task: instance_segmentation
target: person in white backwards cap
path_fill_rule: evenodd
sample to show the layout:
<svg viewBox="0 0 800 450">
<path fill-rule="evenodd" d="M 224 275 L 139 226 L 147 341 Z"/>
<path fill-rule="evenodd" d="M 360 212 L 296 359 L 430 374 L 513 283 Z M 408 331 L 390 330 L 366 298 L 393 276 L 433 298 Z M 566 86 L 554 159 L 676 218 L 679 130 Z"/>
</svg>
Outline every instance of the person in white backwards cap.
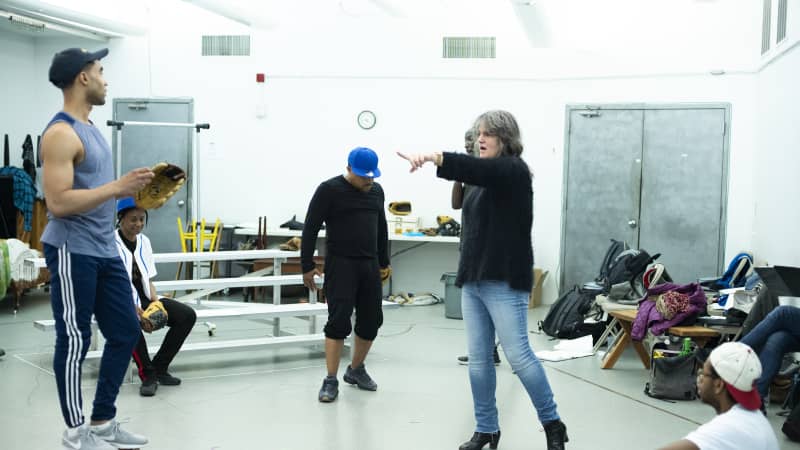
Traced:
<svg viewBox="0 0 800 450">
<path fill-rule="evenodd" d="M 760 409 L 761 405 L 761 398 L 755 386 L 755 382 L 761 374 L 762 369 L 758 357 L 751 347 L 739 342 L 723 344 L 714 349 L 698 372 L 697 379 L 698 394 L 702 401 L 710 405 L 716 410 L 717 414 L 712 420 L 690 433 L 685 438 L 662 448 L 662 450 L 778 450 L 779 448 L 773 429 Z"/>
</svg>

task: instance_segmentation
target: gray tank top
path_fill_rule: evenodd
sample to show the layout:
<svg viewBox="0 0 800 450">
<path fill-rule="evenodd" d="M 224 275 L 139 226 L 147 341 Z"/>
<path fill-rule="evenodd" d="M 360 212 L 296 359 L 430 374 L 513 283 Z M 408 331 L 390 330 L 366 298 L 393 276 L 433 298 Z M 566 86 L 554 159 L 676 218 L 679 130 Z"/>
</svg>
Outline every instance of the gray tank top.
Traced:
<svg viewBox="0 0 800 450">
<path fill-rule="evenodd" d="M 66 244 L 68 252 L 98 257 L 119 257 L 113 237 L 115 205 L 113 198 L 92 209 L 78 214 L 60 218 L 53 216 L 48 210 L 48 220 L 41 241 L 57 248 Z M 84 160 L 74 167 L 73 189 L 93 189 L 115 180 L 111 149 L 99 130 L 92 124 L 85 124 L 64 112 L 58 112 L 44 130 L 58 122 L 65 122 L 72 126 L 84 147 Z"/>
</svg>

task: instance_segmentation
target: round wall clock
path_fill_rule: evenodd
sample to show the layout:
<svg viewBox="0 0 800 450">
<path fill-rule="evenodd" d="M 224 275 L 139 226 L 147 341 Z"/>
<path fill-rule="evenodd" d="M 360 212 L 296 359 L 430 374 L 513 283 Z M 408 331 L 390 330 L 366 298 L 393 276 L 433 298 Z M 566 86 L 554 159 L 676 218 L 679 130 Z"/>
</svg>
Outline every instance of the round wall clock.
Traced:
<svg viewBox="0 0 800 450">
<path fill-rule="evenodd" d="M 357 117 L 357 122 L 359 126 L 363 129 L 367 130 L 373 128 L 376 123 L 376 117 L 373 112 L 368 110 L 364 110 L 359 113 Z"/>
</svg>

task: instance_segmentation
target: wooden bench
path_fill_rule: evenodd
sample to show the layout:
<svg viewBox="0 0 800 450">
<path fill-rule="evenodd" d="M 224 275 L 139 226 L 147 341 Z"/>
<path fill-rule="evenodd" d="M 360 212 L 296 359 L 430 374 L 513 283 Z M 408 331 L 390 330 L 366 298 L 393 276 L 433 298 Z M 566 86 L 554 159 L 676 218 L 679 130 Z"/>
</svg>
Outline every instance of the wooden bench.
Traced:
<svg viewBox="0 0 800 450">
<path fill-rule="evenodd" d="M 646 369 L 650 369 L 650 356 L 648 351 L 644 347 L 641 341 L 634 341 L 631 337 L 631 330 L 633 322 L 636 318 L 637 310 L 620 310 L 608 312 L 610 316 L 617 321 L 622 330 L 622 334 L 616 340 L 613 345 L 604 356 L 601 363 L 601 368 L 606 369 L 612 369 L 622 354 L 629 343 L 631 343 Z M 713 329 L 701 326 L 675 326 L 668 329 L 666 334 L 684 337 L 691 337 L 699 346 L 703 347 L 711 339 L 720 336 L 719 332 Z"/>
</svg>

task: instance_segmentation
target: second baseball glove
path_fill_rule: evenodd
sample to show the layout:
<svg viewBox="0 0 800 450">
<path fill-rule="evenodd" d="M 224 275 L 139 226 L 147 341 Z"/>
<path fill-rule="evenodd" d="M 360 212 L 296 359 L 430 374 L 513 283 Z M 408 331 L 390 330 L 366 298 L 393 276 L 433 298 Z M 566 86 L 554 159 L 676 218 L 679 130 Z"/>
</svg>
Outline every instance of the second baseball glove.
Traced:
<svg viewBox="0 0 800 450">
<path fill-rule="evenodd" d="M 155 300 L 150 303 L 141 316 L 142 328 L 146 331 L 151 332 L 162 328 L 167 325 L 168 318 L 168 314 L 161 301 Z"/>
</svg>

